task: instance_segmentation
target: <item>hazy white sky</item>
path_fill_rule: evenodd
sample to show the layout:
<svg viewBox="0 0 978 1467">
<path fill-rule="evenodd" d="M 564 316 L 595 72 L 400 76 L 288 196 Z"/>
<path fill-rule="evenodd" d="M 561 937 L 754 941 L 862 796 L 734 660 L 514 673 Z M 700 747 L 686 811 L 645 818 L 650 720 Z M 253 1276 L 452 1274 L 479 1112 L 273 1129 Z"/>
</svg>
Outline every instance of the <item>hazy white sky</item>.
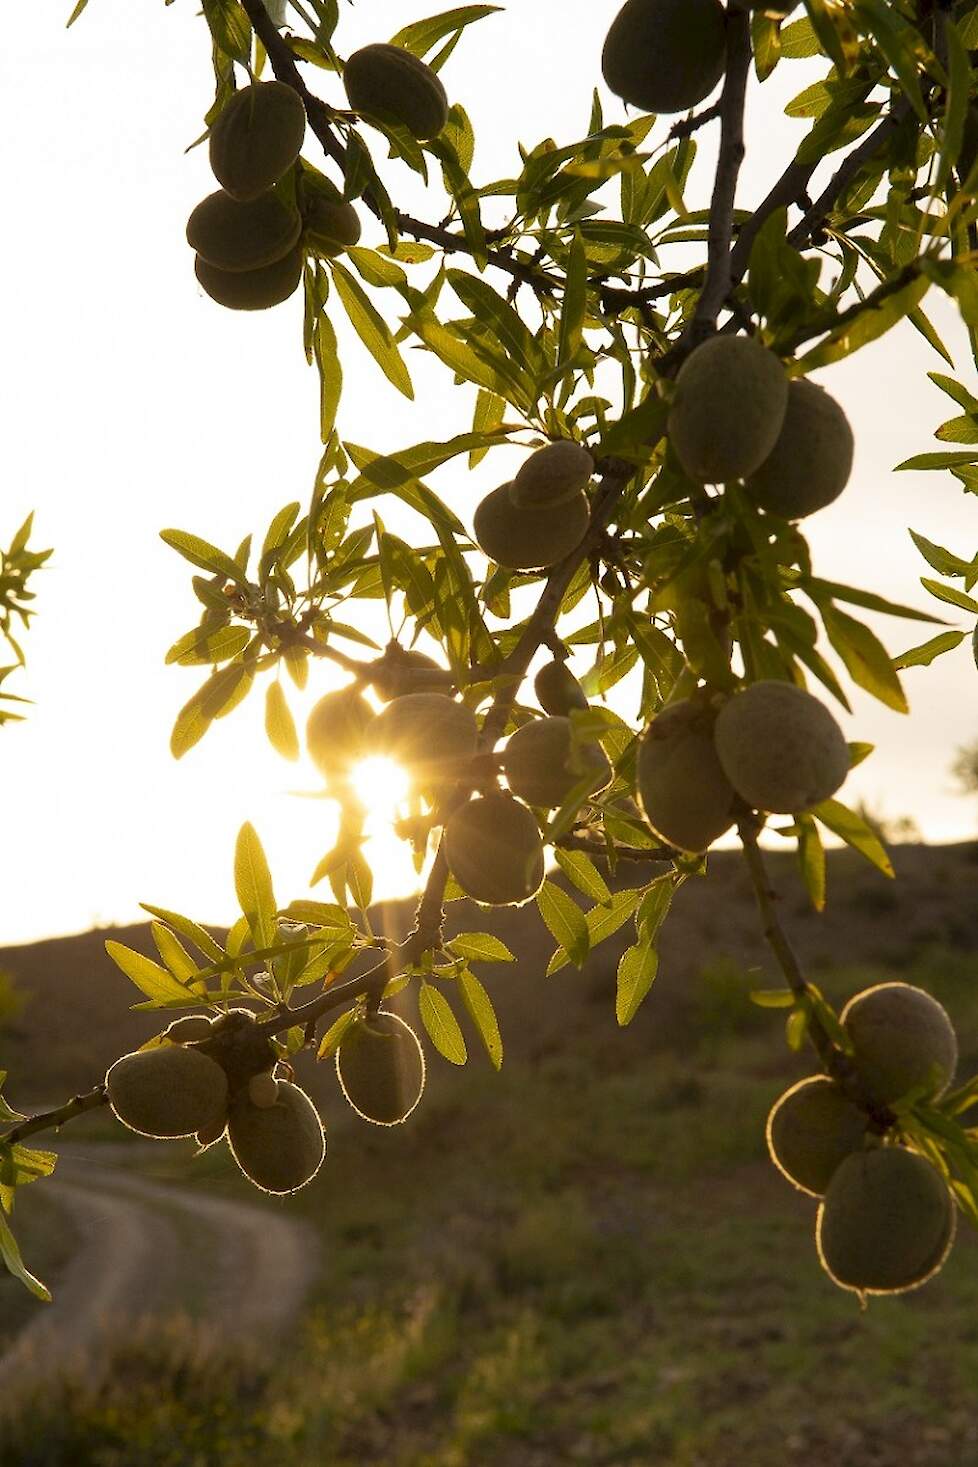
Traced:
<svg viewBox="0 0 978 1467">
<path fill-rule="evenodd" d="M 193 0 L 95 0 L 71 32 L 64 31 L 69 0 L 49 0 L 21 21 L 0 62 L 0 133 L 6 140 L 7 226 L 0 236 L 0 277 L 5 281 L 0 536 L 5 542 L 28 510 L 36 509 L 37 541 L 57 547 L 50 569 L 35 582 L 41 613 L 27 639 L 28 670 L 13 687 L 37 700 L 28 722 L 0 731 L 0 944 L 135 918 L 142 899 L 219 923 L 233 916 L 231 864 L 235 832 L 244 818 L 255 822 L 271 855 L 280 901 L 306 894 L 308 877 L 333 835 L 332 806 L 289 797 L 317 784 L 310 765 L 286 765 L 263 740 L 263 698 L 254 694 L 178 765 L 167 752 L 172 718 L 200 679 L 200 671 L 164 668 L 164 650 L 197 619 L 187 566 L 157 539 L 162 526 L 185 527 L 229 549 L 289 499 L 307 497 L 318 455 L 315 378 L 301 356 L 300 299 L 256 317 L 224 311 L 201 295 L 184 238 L 186 214 L 213 185 L 203 148 L 185 156 L 212 95 L 208 41 Z M 847 408 L 857 435 L 856 469 L 844 498 L 807 526 L 820 572 L 932 610 L 907 526 L 970 556 L 978 510 L 948 475 L 891 475 L 892 464 L 931 446 L 931 430 L 954 409 L 923 374 L 942 365 L 907 326 L 822 377 Z M 465 38 L 443 73 L 449 92 L 466 102 L 477 131 L 476 180 L 506 175 L 516 167 L 516 143 L 582 135 L 603 37 L 617 6 L 588 0 L 517 0 Z M 972 834 L 975 812 L 955 791 L 947 769 L 956 745 L 978 735 L 978 678 L 966 646 L 931 668 L 904 675 L 913 710 L 906 720 L 860 697 L 846 733 L 880 743 L 845 789 L 887 815 L 911 814 L 934 842 Z M 415 352 L 410 359 L 418 399 L 411 405 L 386 384 L 338 319 L 348 364 L 340 424 L 345 437 L 383 451 L 465 430 L 471 399 Z M 790 155 L 801 130 L 781 109 L 809 78 L 805 66 L 792 62 L 750 97 L 751 143 L 739 202 L 755 203 Z M 346 53 L 439 6 L 431 0 L 363 0 L 344 14 L 337 45 Z M 464 518 L 507 469 L 502 453 L 474 477 L 451 465 L 431 481 Z M 928 305 L 958 360 L 958 376 L 975 388 L 963 331 L 942 299 Z M 893 652 L 926 638 L 910 622 L 876 622 Z M 410 863 L 386 849 L 389 895 L 415 889 Z M 325 664 L 294 708 L 298 717 L 334 680 Z M 687 198 L 701 207 L 710 186 L 706 146 Z M 441 199 L 425 203 L 403 173 L 399 196 L 436 219 Z M 410 531 L 410 521 L 384 501 L 387 523 Z M 317 72 L 326 95 L 341 100 L 336 79 Z M 375 225 L 365 220 L 365 243 L 381 242 Z"/>
</svg>

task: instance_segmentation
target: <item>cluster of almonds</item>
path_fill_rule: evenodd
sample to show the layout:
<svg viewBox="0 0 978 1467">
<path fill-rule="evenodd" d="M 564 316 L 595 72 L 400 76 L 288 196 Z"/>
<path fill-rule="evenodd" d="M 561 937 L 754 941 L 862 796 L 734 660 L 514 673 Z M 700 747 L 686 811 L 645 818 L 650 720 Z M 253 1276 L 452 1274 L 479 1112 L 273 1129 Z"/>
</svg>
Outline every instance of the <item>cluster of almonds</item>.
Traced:
<svg viewBox="0 0 978 1467">
<path fill-rule="evenodd" d="M 854 437 L 843 409 L 823 389 L 804 379 L 790 380 L 779 357 L 753 337 L 717 335 L 695 349 L 678 372 L 668 419 L 668 441 L 687 476 L 699 484 L 725 484 L 742 480 L 747 493 L 760 508 L 792 520 L 806 517 L 838 499 L 849 479 L 853 463 Z"/>
<path fill-rule="evenodd" d="M 226 1137 L 233 1157 L 243 1174 L 259 1189 L 278 1195 L 294 1192 L 314 1179 L 326 1155 L 326 1140 L 319 1113 L 307 1093 L 290 1079 L 282 1078 L 272 1043 L 250 1011 L 234 1009 L 219 1016 L 193 1015 L 175 1020 L 151 1046 L 123 1056 L 109 1068 L 104 1080 L 109 1102 L 118 1119 L 137 1134 L 162 1139 L 195 1136 L 202 1149 Z M 393 1012 L 365 1013 L 346 1033 L 336 1055 L 336 1070 L 344 1096 L 362 1118 L 383 1126 L 403 1123 L 419 1103 L 425 1082 L 424 1055 L 414 1030 Z"/>
<path fill-rule="evenodd" d="M 580 543 L 589 525 L 590 508 L 586 492 L 594 467 L 592 456 L 582 445 L 564 439 L 544 446 L 526 460 L 513 480 L 500 486 L 481 501 L 474 516 L 474 538 L 490 559 L 508 570 L 550 568 L 571 553 Z"/>
<path fill-rule="evenodd" d="M 202 288 L 217 302 L 233 309 L 265 309 L 286 300 L 297 288 L 302 274 L 302 220 L 296 205 L 276 192 L 276 186 L 294 167 L 304 139 L 306 119 L 303 103 L 294 89 L 275 81 L 253 84 L 237 92 L 212 125 L 209 142 L 209 163 L 221 188 L 194 207 L 187 224 L 187 240 L 196 253 L 195 270 Z"/>
<path fill-rule="evenodd" d="M 690 854 L 702 853 L 736 822 L 738 799 L 750 808 L 768 813 L 799 814 L 832 797 L 844 782 L 850 767 L 849 749 L 840 726 L 822 702 L 794 684 L 763 679 L 730 696 L 717 714 L 706 699 L 695 696 L 667 705 L 653 720 L 642 737 L 637 762 L 637 796 L 647 823 L 663 842 Z"/>
<path fill-rule="evenodd" d="M 856 1102 L 841 1084 L 822 1074 L 803 1079 L 781 1096 L 769 1114 L 767 1142 L 773 1163 L 798 1190 L 820 1199 L 815 1232 L 819 1260 L 837 1285 L 864 1294 L 898 1293 L 921 1285 L 942 1267 L 953 1244 L 956 1222 L 954 1202 L 945 1179 L 930 1161 L 894 1138 L 895 1120 L 888 1108 L 913 1093 L 931 1101 L 941 1096 L 954 1076 L 958 1054 L 956 1036 L 945 1009 L 924 990 L 895 981 L 871 987 L 852 998 L 841 1015 L 864 1105 Z"/>
<path fill-rule="evenodd" d="M 195 207 L 187 224 L 187 240 L 196 253 L 195 272 L 202 287 L 217 303 L 235 310 L 263 310 L 284 302 L 299 286 L 305 250 L 330 258 L 359 242 L 361 228 L 357 212 L 328 179 L 309 167 L 296 167 L 305 134 L 306 116 L 303 100 L 292 87 L 273 81 L 252 84 L 236 92 L 212 125 L 209 140 L 209 161 L 220 188 Z M 363 48 L 348 60 L 343 79 L 353 109 L 399 123 L 420 140 L 434 137 L 446 124 L 449 103 L 435 71 L 401 47 L 377 43 Z"/>
</svg>

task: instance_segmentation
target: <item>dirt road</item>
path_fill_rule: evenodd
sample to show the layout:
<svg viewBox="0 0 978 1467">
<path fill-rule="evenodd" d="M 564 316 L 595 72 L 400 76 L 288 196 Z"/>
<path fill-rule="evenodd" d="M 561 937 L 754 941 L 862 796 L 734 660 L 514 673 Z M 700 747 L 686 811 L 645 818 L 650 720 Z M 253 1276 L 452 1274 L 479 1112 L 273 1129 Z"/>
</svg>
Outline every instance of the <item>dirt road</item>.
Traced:
<svg viewBox="0 0 978 1467">
<path fill-rule="evenodd" d="M 254 1206 L 181 1186 L 145 1180 L 120 1161 L 121 1148 L 93 1146 L 80 1151 L 64 1146 L 55 1177 L 44 1184 L 52 1202 L 66 1210 L 77 1232 L 77 1242 L 67 1269 L 54 1283 L 54 1303 L 39 1310 L 0 1358 L 2 1394 L 61 1369 L 90 1372 L 107 1325 L 114 1333 L 148 1319 L 184 1312 L 206 1321 L 208 1332 L 220 1339 L 266 1341 L 281 1333 L 295 1316 L 318 1271 L 318 1241 L 312 1227 L 284 1211 Z"/>
</svg>

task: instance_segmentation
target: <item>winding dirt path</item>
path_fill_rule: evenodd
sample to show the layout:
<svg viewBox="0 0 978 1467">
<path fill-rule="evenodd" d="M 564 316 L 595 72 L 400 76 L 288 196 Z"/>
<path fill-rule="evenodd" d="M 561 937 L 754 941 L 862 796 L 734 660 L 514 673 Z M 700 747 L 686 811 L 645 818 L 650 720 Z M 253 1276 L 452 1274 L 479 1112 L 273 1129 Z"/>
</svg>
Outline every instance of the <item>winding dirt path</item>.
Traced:
<svg viewBox="0 0 978 1467">
<path fill-rule="evenodd" d="M 70 1264 L 55 1283 L 53 1304 L 42 1307 L 0 1358 L 0 1395 L 60 1371 L 89 1373 L 108 1327 L 114 1333 L 149 1319 L 187 1312 L 203 1320 L 216 1339 L 269 1341 L 283 1332 L 295 1317 L 319 1269 L 318 1238 L 310 1224 L 271 1207 L 257 1207 L 180 1186 L 149 1181 L 102 1155 L 117 1148 L 91 1148 L 79 1152 L 64 1146 L 55 1177 L 45 1185 L 51 1201 L 66 1210 L 78 1234 Z"/>
</svg>

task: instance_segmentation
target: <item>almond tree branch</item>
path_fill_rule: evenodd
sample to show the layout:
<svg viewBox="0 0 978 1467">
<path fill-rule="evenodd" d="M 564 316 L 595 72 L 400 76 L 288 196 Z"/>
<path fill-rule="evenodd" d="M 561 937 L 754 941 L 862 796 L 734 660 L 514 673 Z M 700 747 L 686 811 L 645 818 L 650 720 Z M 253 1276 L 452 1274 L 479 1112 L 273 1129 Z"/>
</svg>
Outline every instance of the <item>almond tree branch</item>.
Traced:
<svg viewBox="0 0 978 1467">
<path fill-rule="evenodd" d="M 733 214 L 737 184 L 745 152 L 744 119 L 747 83 L 751 59 L 750 17 L 746 10 L 738 7 L 736 1 L 728 11 L 726 69 L 720 105 L 721 125 L 720 151 L 709 215 L 708 238 L 708 259 L 706 277 L 689 333 L 694 343 L 713 332 L 718 314 L 732 287 L 732 262 Z"/>
<path fill-rule="evenodd" d="M 56 1129 L 78 1116 L 108 1103 L 108 1097 L 104 1084 L 100 1083 L 87 1093 L 77 1095 L 59 1107 L 26 1118 L 0 1137 L 0 1144 L 15 1144 L 36 1133 L 49 1129 Z"/>
<path fill-rule="evenodd" d="M 794 996 L 808 1011 L 807 1035 L 818 1055 L 824 1069 L 873 1120 L 882 1131 L 893 1124 L 894 1116 L 887 1108 L 877 1105 L 867 1094 L 851 1059 L 836 1046 L 817 1013 L 811 1008 L 809 988 L 796 953 L 781 923 L 777 910 L 777 895 L 771 886 L 758 840 L 760 826 L 753 812 L 747 812 L 739 822 L 738 829 L 761 920 L 763 934 Z"/>
<path fill-rule="evenodd" d="M 826 187 L 788 234 L 788 242 L 797 247 L 808 243 L 822 227 L 831 211 L 864 166 L 879 152 L 910 114 L 911 106 L 905 97 L 901 97 L 884 117 L 845 158 Z"/>
</svg>

